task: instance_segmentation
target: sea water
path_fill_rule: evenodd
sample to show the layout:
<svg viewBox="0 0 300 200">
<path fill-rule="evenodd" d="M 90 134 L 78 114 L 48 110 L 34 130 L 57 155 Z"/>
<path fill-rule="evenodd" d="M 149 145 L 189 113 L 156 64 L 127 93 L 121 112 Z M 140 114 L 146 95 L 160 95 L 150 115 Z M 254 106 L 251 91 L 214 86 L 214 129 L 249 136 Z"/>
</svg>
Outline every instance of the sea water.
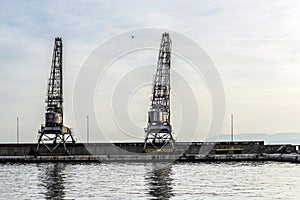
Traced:
<svg viewBox="0 0 300 200">
<path fill-rule="evenodd" d="M 181 199 L 273 199 L 300 199 L 300 164 L 272 162 L 225 162 L 189 163 L 148 163 L 139 162 L 135 163 L 129 162 L 122 163 L 115 162 L 113 163 L 41 163 L 19 164 L 14 163 L 0 164 L 0 199 Z"/>
</svg>

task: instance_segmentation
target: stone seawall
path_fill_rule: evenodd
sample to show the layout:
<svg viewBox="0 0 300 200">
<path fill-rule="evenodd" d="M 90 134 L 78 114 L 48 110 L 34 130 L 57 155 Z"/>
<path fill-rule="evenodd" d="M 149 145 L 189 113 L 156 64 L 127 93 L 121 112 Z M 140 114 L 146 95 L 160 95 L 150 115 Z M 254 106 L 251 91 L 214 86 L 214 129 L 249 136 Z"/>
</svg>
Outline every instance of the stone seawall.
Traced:
<svg viewBox="0 0 300 200">
<path fill-rule="evenodd" d="M 174 149 L 168 148 L 160 150 L 152 149 L 147 149 L 147 152 L 143 148 L 143 143 L 90 143 L 86 144 L 82 143 L 72 144 L 67 144 L 67 151 L 64 150 L 63 146 L 59 146 L 55 151 L 51 152 L 44 146 L 40 147 L 39 151 L 36 150 L 37 144 L 0 144 L 0 162 L 97 162 L 126 161 L 163 161 L 192 162 L 215 161 L 283 161 L 299 163 L 300 159 L 297 149 L 299 148 L 296 146 L 286 144 L 280 145 L 264 145 L 264 143 L 260 141 L 255 141 L 251 142 L 220 142 L 214 143 L 192 142 L 177 142 L 174 147 Z"/>
</svg>

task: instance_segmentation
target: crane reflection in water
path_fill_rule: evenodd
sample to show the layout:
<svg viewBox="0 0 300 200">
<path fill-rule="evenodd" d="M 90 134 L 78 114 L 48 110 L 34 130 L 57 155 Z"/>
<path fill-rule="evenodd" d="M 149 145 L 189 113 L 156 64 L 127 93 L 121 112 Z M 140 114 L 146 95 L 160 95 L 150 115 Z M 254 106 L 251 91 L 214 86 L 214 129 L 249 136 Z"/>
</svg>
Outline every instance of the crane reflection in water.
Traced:
<svg viewBox="0 0 300 200">
<path fill-rule="evenodd" d="M 148 193 L 155 199 L 169 199 L 174 196 L 173 191 L 172 185 L 172 181 L 173 179 L 171 178 L 172 172 L 172 166 L 171 164 L 163 165 L 158 164 L 153 166 L 153 170 L 148 172 L 147 173 L 145 178 L 148 183 L 149 187 Z"/>
<path fill-rule="evenodd" d="M 41 176 L 40 181 L 41 179 L 41 185 L 46 189 L 44 193 L 45 197 L 45 199 L 64 199 L 65 195 L 65 174 L 64 176 L 65 164 L 63 163 L 51 163 L 46 165 L 46 169 L 44 169 L 40 170 L 44 172 Z"/>
</svg>

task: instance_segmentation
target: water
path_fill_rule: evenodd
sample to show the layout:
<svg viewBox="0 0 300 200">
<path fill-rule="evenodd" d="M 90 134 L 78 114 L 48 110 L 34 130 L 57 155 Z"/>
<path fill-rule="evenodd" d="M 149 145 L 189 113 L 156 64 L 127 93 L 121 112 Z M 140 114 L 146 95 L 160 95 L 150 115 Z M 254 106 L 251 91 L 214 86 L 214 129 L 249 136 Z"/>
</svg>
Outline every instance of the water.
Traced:
<svg viewBox="0 0 300 200">
<path fill-rule="evenodd" d="M 105 164 L 97 163 L 85 163 L 81 164 L 61 163 L 19 164 L 0 164 L 0 199 L 219 199 L 300 199 L 300 165 L 288 163 L 264 162 L 230 162 L 226 163 L 186 163 L 182 164 L 134 163 L 109 163 Z"/>
</svg>

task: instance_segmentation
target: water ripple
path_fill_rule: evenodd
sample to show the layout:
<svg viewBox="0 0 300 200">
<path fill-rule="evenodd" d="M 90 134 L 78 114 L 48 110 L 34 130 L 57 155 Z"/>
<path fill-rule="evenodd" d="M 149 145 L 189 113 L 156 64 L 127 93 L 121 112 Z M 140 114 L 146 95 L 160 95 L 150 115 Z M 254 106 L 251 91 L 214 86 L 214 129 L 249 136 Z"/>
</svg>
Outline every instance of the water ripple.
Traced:
<svg viewBox="0 0 300 200">
<path fill-rule="evenodd" d="M 64 163 L 17 164 L 0 164 L 0 199 L 116 199 L 226 199 L 300 199 L 300 169 L 299 165 L 288 163 L 256 162 L 231 162 L 227 163 L 187 163 L 177 164 L 141 163 L 110 163 L 106 164 L 94 163 L 84 163 L 80 164 Z"/>
</svg>

